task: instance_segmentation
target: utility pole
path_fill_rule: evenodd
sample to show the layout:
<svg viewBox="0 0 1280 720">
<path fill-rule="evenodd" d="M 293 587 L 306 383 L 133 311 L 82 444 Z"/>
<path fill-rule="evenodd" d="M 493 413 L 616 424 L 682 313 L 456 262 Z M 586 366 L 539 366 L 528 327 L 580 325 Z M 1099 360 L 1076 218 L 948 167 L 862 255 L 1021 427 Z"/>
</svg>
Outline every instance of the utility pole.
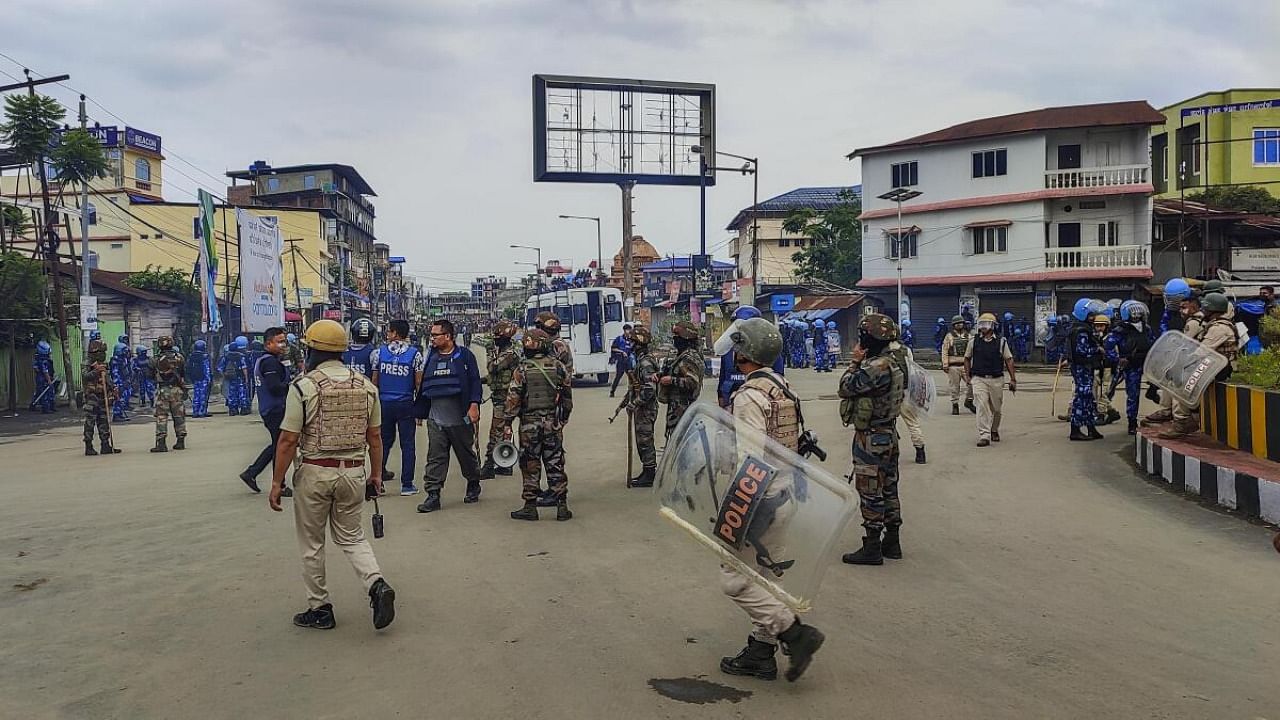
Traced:
<svg viewBox="0 0 1280 720">
<path fill-rule="evenodd" d="M 294 243 L 301 242 L 301 239 L 286 239 L 285 242 L 289 244 L 293 268 L 293 277 L 295 292 L 295 301 L 299 314 L 303 314 L 303 309 L 301 303 L 300 289 L 298 277 L 297 262 L 297 254 L 299 251 Z"/>
<path fill-rule="evenodd" d="M 81 296 L 92 297 L 93 293 L 90 275 L 89 256 L 89 221 L 88 182 L 86 178 L 81 184 L 81 200 L 80 204 L 81 218 L 80 226 L 81 234 L 81 262 L 82 266 L 81 289 Z M 86 95 L 81 94 L 79 100 L 79 120 L 81 129 L 87 131 Z M 87 349 L 89 340 L 89 331 L 82 327 L 82 337 L 83 347 Z"/>
<path fill-rule="evenodd" d="M 224 287 L 225 319 L 223 326 L 226 330 L 226 344 L 230 343 L 234 331 L 231 326 L 231 307 L 232 301 L 230 287 L 230 271 L 229 240 L 227 228 L 227 214 L 230 209 L 225 203 L 222 208 L 222 230 L 224 255 L 223 256 L 226 269 L 224 273 Z M 239 228 L 237 219 L 237 241 Z M 237 268 L 239 263 L 237 259 Z"/>
<path fill-rule="evenodd" d="M 619 183 L 622 193 L 623 271 L 623 290 L 624 316 L 629 321 L 634 320 L 634 307 L 632 265 L 633 212 L 632 207 L 632 191 L 635 184 L 634 180 Z"/>
</svg>

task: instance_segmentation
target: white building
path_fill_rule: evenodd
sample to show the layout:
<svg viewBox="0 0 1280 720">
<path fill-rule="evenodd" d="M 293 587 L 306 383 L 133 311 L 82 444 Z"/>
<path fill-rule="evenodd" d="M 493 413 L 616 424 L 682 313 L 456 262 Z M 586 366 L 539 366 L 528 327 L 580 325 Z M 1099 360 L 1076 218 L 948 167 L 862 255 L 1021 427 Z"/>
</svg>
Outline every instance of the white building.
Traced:
<svg viewBox="0 0 1280 720">
<path fill-rule="evenodd" d="M 968 305 L 974 313 L 988 311 L 1037 320 L 1038 337 L 1043 338 L 1046 316 L 1068 311 L 1079 297 L 1130 297 L 1138 282 L 1151 278 L 1151 223 L 1150 126 L 1163 123 L 1163 116 L 1143 101 L 1052 108 L 977 120 L 894 143 L 855 150 L 848 158 L 861 158 L 863 195 L 863 279 L 858 285 L 893 308 L 900 262 L 904 300 L 920 334 L 939 317 L 949 318 Z M 896 203 L 877 197 L 895 188 L 920 191 L 920 196 L 902 203 L 900 226 Z M 901 238 L 901 261 L 897 257 L 894 241 Z"/>
</svg>

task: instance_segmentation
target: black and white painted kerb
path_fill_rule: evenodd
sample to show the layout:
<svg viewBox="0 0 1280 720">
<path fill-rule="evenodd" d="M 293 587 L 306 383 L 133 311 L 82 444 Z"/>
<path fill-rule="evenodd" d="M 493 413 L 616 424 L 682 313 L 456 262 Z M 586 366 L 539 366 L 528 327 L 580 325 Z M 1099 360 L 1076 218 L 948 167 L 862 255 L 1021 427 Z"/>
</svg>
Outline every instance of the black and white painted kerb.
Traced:
<svg viewBox="0 0 1280 720">
<path fill-rule="evenodd" d="M 1161 445 L 1158 440 L 1139 434 L 1136 443 L 1136 462 L 1151 476 L 1161 478 L 1175 490 L 1198 496 L 1224 507 L 1236 510 L 1251 518 L 1260 518 L 1271 523 L 1280 523 L 1280 483 L 1215 463 L 1212 458 L 1191 456 Z"/>
</svg>

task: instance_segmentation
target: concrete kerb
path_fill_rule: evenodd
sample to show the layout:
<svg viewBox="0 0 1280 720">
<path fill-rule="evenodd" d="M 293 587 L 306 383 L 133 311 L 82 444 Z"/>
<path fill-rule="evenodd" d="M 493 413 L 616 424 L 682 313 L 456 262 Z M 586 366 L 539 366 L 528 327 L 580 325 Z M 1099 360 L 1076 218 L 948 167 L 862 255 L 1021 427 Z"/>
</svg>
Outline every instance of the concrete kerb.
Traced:
<svg viewBox="0 0 1280 720">
<path fill-rule="evenodd" d="M 1160 478 L 1171 489 L 1236 512 L 1250 519 L 1280 524 L 1280 464 L 1258 459 L 1249 453 L 1228 448 L 1200 433 L 1174 440 L 1157 438 L 1158 429 L 1141 429 L 1136 438 L 1134 451 L 1136 464 L 1153 478 Z"/>
</svg>

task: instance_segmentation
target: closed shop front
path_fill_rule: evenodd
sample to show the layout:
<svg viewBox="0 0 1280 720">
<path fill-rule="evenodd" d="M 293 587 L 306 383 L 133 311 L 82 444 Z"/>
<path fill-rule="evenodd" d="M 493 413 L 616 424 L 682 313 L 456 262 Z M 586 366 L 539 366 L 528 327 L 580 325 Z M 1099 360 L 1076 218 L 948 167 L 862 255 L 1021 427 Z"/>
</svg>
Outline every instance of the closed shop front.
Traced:
<svg viewBox="0 0 1280 720">
<path fill-rule="evenodd" d="M 998 320 L 1002 320 L 1005 313 L 1010 311 L 1017 320 L 1034 321 L 1035 297 L 1034 286 L 1029 284 L 1003 286 L 977 286 L 977 290 L 981 312 L 995 314 Z"/>
<path fill-rule="evenodd" d="M 917 337 L 922 338 L 926 332 L 931 338 L 932 330 L 938 317 L 944 317 L 948 323 L 959 311 L 959 289 L 954 286 L 945 287 L 913 288 L 907 289 L 906 293 L 910 300 L 911 316 Z"/>
</svg>

